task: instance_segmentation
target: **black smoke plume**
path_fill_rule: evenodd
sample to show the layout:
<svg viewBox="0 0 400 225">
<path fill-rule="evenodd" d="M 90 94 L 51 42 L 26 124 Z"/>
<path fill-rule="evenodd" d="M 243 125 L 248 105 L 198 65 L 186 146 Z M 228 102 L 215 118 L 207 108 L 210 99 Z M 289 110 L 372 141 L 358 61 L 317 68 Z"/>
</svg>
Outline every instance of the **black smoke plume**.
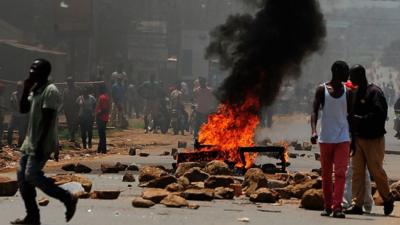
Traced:
<svg viewBox="0 0 400 225">
<path fill-rule="evenodd" d="M 211 33 L 211 42 L 207 50 L 206 57 L 210 59 L 219 59 L 222 68 L 230 71 L 230 75 L 216 92 L 217 96 L 222 103 L 235 104 L 241 104 L 248 93 L 259 96 L 263 106 L 268 106 L 273 102 L 279 92 L 282 81 L 286 78 L 291 77 L 295 78 L 300 75 L 302 62 L 308 56 L 322 47 L 326 33 L 325 20 L 317 0 L 254 0 L 251 7 L 258 7 L 256 15 L 244 14 L 231 15 L 224 24 L 214 29 Z M 250 3 L 253 0 L 242 0 Z"/>
</svg>

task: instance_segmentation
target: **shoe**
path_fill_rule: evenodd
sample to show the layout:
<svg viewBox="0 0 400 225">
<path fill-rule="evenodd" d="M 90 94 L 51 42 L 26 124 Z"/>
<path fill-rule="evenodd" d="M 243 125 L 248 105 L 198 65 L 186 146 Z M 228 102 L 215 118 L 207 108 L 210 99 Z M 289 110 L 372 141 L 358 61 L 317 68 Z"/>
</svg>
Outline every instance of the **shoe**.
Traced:
<svg viewBox="0 0 400 225">
<path fill-rule="evenodd" d="M 36 219 L 30 218 L 27 216 L 23 219 L 17 219 L 13 221 L 10 222 L 10 224 L 17 225 L 40 225 L 41 223 L 40 224 L 40 219 Z"/>
<path fill-rule="evenodd" d="M 66 208 L 66 214 L 65 212 L 66 222 L 69 222 L 73 217 L 76 211 L 77 204 L 78 200 L 78 198 L 72 195 L 71 194 L 71 198 L 68 202 L 64 203 Z"/>
<path fill-rule="evenodd" d="M 332 213 L 332 210 L 330 209 L 325 209 L 320 215 L 325 217 L 329 217 Z"/>
<path fill-rule="evenodd" d="M 334 212 L 333 213 L 333 217 L 336 218 L 343 218 L 341 219 L 346 218 L 345 214 L 341 211 L 336 211 Z"/>
<path fill-rule="evenodd" d="M 344 213 L 346 214 L 353 215 L 362 215 L 363 213 L 363 211 L 361 207 L 357 206 L 353 205 L 355 206 L 353 206 L 346 210 L 345 211 Z"/>
<path fill-rule="evenodd" d="M 392 195 L 391 195 L 389 199 L 390 200 L 385 201 L 384 204 L 384 213 L 387 217 L 389 215 L 393 212 L 394 208 L 394 199 Z"/>
</svg>

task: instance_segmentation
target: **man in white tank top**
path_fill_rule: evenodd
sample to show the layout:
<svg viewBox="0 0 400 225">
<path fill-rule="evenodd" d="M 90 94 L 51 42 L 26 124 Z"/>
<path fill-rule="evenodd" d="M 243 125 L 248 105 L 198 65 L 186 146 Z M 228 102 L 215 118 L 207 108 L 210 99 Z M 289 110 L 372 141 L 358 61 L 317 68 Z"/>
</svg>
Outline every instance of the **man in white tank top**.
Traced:
<svg viewBox="0 0 400 225">
<path fill-rule="evenodd" d="M 324 200 L 324 205 L 325 209 L 320 216 L 330 216 L 333 212 L 333 217 L 338 218 L 345 218 L 341 204 L 343 198 L 346 174 L 348 166 L 350 147 L 350 135 L 348 119 L 348 110 L 351 105 L 348 100 L 349 96 L 346 88 L 344 84 L 347 81 L 349 73 L 349 66 L 344 61 L 336 61 L 332 67 L 332 77 L 331 81 L 323 84 L 317 88 L 311 117 L 312 139 L 313 145 L 319 140 L 320 148 L 323 186 Z M 322 111 L 321 122 L 321 130 L 318 140 L 317 128 L 318 115 L 320 110 Z M 335 179 L 334 186 L 332 178 L 334 170 Z"/>
</svg>

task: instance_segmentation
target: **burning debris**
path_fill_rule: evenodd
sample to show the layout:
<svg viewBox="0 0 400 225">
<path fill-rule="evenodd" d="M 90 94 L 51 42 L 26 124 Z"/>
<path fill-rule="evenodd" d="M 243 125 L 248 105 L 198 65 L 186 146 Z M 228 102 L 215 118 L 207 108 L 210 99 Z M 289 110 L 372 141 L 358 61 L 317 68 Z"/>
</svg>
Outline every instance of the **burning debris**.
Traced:
<svg viewBox="0 0 400 225">
<path fill-rule="evenodd" d="M 210 149 L 224 152 L 226 158 L 236 163 L 237 167 L 250 168 L 257 154 L 245 154 L 245 162 L 242 162 L 238 151 L 240 147 L 255 147 L 254 139 L 255 131 L 260 121 L 260 115 L 262 107 L 271 105 L 279 92 L 282 81 L 286 78 L 297 78 L 301 72 L 301 64 L 305 58 L 321 48 L 326 32 L 324 17 L 320 10 L 318 1 L 314 0 L 297 1 L 293 0 L 260 0 L 251 4 L 258 9 L 256 15 L 234 15 L 229 17 L 226 23 L 218 27 L 211 33 L 212 41 L 207 50 L 207 58 L 218 58 L 223 68 L 230 71 L 230 75 L 216 93 L 221 103 L 217 112 L 209 116 L 208 123 L 201 128 L 198 139 L 201 144 L 214 146 Z"/>
</svg>

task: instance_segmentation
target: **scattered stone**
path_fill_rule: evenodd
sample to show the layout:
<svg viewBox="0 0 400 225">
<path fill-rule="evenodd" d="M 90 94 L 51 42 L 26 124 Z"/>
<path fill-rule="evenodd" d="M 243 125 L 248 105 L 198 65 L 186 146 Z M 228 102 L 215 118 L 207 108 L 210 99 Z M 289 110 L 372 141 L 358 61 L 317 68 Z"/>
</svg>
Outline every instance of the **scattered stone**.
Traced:
<svg viewBox="0 0 400 225">
<path fill-rule="evenodd" d="M 320 176 L 322 176 L 322 169 L 320 168 L 318 169 L 312 169 L 311 173 L 312 172 L 318 174 Z"/>
<path fill-rule="evenodd" d="M 211 189 L 188 189 L 182 193 L 182 197 L 183 197 L 188 200 L 203 201 L 210 201 L 214 199 L 214 191 Z"/>
<path fill-rule="evenodd" d="M 131 171 L 139 171 L 139 166 L 133 163 L 134 164 L 129 165 L 126 170 Z"/>
<path fill-rule="evenodd" d="M 311 151 L 312 149 L 312 144 L 309 142 L 303 142 L 303 150 L 307 151 Z"/>
<path fill-rule="evenodd" d="M 298 141 L 291 141 L 289 145 L 290 146 L 295 147 L 298 143 Z"/>
<path fill-rule="evenodd" d="M 189 179 L 183 176 L 182 176 L 178 178 L 177 183 L 181 185 L 185 188 L 189 186 L 190 186 L 190 182 Z"/>
<path fill-rule="evenodd" d="M 206 172 L 211 175 L 231 175 L 231 170 L 230 170 L 228 165 L 225 162 L 217 160 L 215 160 L 208 163 L 205 168 L 205 172 Z"/>
<path fill-rule="evenodd" d="M 314 179 L 316 180 L 311 180 L 305 181 L 305 182 L 300 184 L 290 185 L 286 187 L 290 192 L 291 193 L 291 197 L 295 197 L 296 198 L 301 199 L 303 195 L 307 190 L 314 189 L 322 189 L 322 180 L 320 179 Z"/>
<path fill-rule="evenodd" d="M 129 150 L 129 155 L 131 156 L 135 156 L 136 154 L 136 148 L 135 147 L 131 147 Z"/>
<path fill-rule="evenodd" d="M 149 208 L 154 206 L 156 204 L 150 200 L 144 199 L 140 197 L 136 197 L 138 198 L 133 199 L 132 204 L 133 207 L 138 208 Z"/>
<path fill-rule="evenodd" d="M 118 198 L 121 192 L 122 191 L 93 191 L 91 194 L 91 198 L 94 199 L 112 200 L 113 200 Z"/>
<path fill-rule="evenodd" d="M 231 188 L 221 187 L 219 187 L 215 189 L 214 195 L 216 199 L 227 199 L 229 200 L 234 198 L 235 194 L 234 190 Z"/>
<path fill-rule="evenodd" d="M 79 192 L 74 194 L 74 196 L 80 199 L 86 199 L 90 198 L 91 194 L 87 192 L 83 191 L 84 192 Z"/>
<path fill-rule="evenodd" d="M 278 193 L 274 192 L 267 188 L 260 188 L 252 194 L 250 196 L 250 201 L 254 202 L 267 203 L 274 203 L 277 201 L 279 196 Z"/>
<path fill-rule="evenodd" d="M 75 172 L 78 173 L 89 173 L 93 170 L 91 168 L 87 166 L 80 163 L 78 163 L 75 167 Z"/>
<path fill-rule="evenodd" d="M 267 163 L 269 164 L 265 164 L 261 166 L 263 167 L 261 168 L 264 173 L 271 174 L 275 174 L 278 170 L 275 164 Z"/>
<path fill-rule="evenodd" d="M 119 168 L 120 171 L 125 171 L 128 167 L 128 165 L 120 163 L 121 162 L 117 162 L 115 165 L 116 168 Z"/>
<path fill-rule="evenodd" d="M 145 199 L 150 200 L 155 203 L 159 203 L 166 197 L 171 193 L 163 189 L 155 188 L 148 188 L 150 189 L 145 189 L 145 190 L 142 194 L 142 198 Z"/>
<path fill-rule="evenodd" d="M 185 177 L 191 182 L 200 182 L 204 181 L 209 178 L 210 175 L 202 171 L 199 167 L 194 167 L 196 168 L 192 168 L 183 175 Z"/>
<path fill-rule="evenodd" d="M 142 152 L 138 155 L 141 157 L 147 157 L 151 154 Z"/>
<path fill-rule="evenodd" d="M 277 180 L 273 180 L 269 179 L 268 182 L 268 188 L 273 189 L 279 188 L 283 188 L 289 185 L 288 184 L 286 181 Z"/>
<path fill-rule="evenodd" d="M 69 192 L 69 193 L 76 194 L 81 192 L 85 192 L 85 190 L 82 185 L 81 183 L 75 182 L 69 182 L 71 183 L 66 183 L 59 186 L 61 188 Z"/>
<path fill-rule="evenodd" d="M 216 175 L 214 176 L 210 176 L 205 182 L 205 187 L 208 188 L 214 189 L 220 187 L 230 187 L 230 185 L 234 183 L 234 181 L 233 177 L 229 176 L 220 175 Z"/>
<path fill-rule="evenodd" d="M 320 211 L 324 209 L 324 206 L 323 193 L 321 189 L 317 190 L 318 189 L 310 189 L 303 194 L 301 202 L 301 207 L 305 209 L 312 210 L 318 210 Z"/>
<path fill-rule="evenodd" d="M 276 191 L 278 194 L 280 199 L 290 199 L 292 196 L 292 192 L 287 188 L 275 188 L 274 191 Z"/>
<path fill-rule="evenodd" d="M 302 183 L 307 179 L 307 175 L 303 174 L 305 173 L 298 172 L 294 175 L 293 179 L 296 184 Z"/>
<path fill-rule="evenodd" d="M 294 153 L 289 153 L 289 158 L 296 159 L 299 155 L 300 154 Z"/>
<path fill-rule="evenodd" d="M 163 176 L 150 181 L 147 185 L 147 187 L 152 188 L 166 188 L 169 184 L 176 183 L 177 181 L 177 180 L 174 176 L 168 175 L 164 176 Z"/>
<path fill-rule="evenodd" d="M 184 190 L 184 188 L 181 184 L 177 183 L 171 183 L 173 184 L 169 184 L 165 189 L 170 192 L 179 192 Z"/>
<path fill-rule="evenodd" d="M 192 182 L 190 186 L 190 188 L 203 189 L 205 188 L 205 183 L 203 182 Z"/>
<path fill-rule="evenodd" d="M 92 182 L 87 178 L 81 175 L 65 174 L 61 174 L 50 177 L 55 181 L 55 184 L 59 186 L 67 183 L 76 182 L 80 183 L 86 192 L 90 192 L 92 187 Z"/>
<path fill-rule="evenodd" d="M 241 184 L 237 183 L 233 183 L 235 184 L 232 184 L 231 183 L 230 188 L 234 190 L 234 195 L 237 197 L 241 196 L 243 193 L 243 192 Z"/>
<path fill-rule="evenodd" d="M 183 141 L 178 141 L 178 148 L 187 148 L 187 142 Z"/>
<path fill-rule="evenodd" d="M 169 195 L 163 199 L 160 203 L 168 207 L 180 208 L 181 207 L 187 207 L 189 204 L 186 199 L 183 198 L 177 195 L 171 194 Z"/>
<path fill-rule="evenodd" d="M 182 176 L 191 169 L 195 167 L 203 168 L 204 167 L 201 163 L 195 162 L 187 162 L 183 163 L 179 163 L 179 164 L 176 170 L 175 175 L 176 177 L 180 177 Z"/>
<path fill-rule="evenodd" d="M 102 173 L 119 173 L 121 170 L 121 168 L 115 165 L 114 166 L 109 164 L 101 164 L 101 169 Z"/>
<path fill-rule="evenodd" d="M 14 196 L 18 190 L 18 182 L 10 179 L 11 178 L 0 176 L 0 197 L 7 197 Z"/>
<path fill-rule="evenodd" d="M 257 168 L 250 168 L 246 173 L 244 179 L 244 183 L 243 181 L 242 187 L 244 187 L 246 195 L 249 196 L 254 193 L 257 189 L 262 188 L 268 188 L 268 184 L 269 185 L 267 177 L 261 169 Z"/>
<path fill-rule="evenodd" d="M 66 164 L 61 167 L 62 169 L 62 170 L 70 172 L 74 172 L 75 170 L 75 166 L 76 168 L 75 164 L 71 163 L 67 164 Z"/>
<path fill-rule="evenodd" d="M 189 204 L 188 207 L 190 209 L 196 210 L 200 208 L 200 206 L 196 204 Z"/>
<path fill-rule="evenodd" d="M 162 156 L 169 156 L 170 154 L 170 152 L 168 151 L 164 151 L 164 152 L 159 155 Z"/>
<path fill-rule="evenodd" d="M 290 177 L 290 174 L 286 173 L 276 173 L 275 176 L 277 180 L 284 181 L 288 181 Z"/>
<path fill-rule="evenodd" d="M 125 173 L 123 177 L 123 182 L 135 182 L 135 178 L 133 174 L 133 173 L 128 171 L 128 172 Z"/>
<path fill-rule="evenodd" d="M 139 179 L 140 185 L 144 185 L 143 184 L 153 180 L 167 175 L 167 172 L 157 167 L 148 166 L 141 168 L 139 171 Z"/>
<path fill-rule="evenodd" d="M 38 205 L 43 207 L 47 206 L 50 202 L 49 199 L 45 198 L 42 198 L 38 200 Z"/>
<path fill-rule="evenodd" d="M 294 147 L 295 150 L 299 151 L 303 151 L 303 145 L 299 143 L 296 143 L 296 145 Z"/>
<path fill-rule="evenodd" d="M 396 182 L 392 184 L 391 184 L 390 188 L 391 188 L 393 194 L 396 201 L 400 201 L 400 180 Z"/>
<path fill-rule="evenodd" d="M 316 161 L 320 161 L 321 156 L 320 153 L 314 153 L 315 155 L 315 159 Z"/>
</svg>

